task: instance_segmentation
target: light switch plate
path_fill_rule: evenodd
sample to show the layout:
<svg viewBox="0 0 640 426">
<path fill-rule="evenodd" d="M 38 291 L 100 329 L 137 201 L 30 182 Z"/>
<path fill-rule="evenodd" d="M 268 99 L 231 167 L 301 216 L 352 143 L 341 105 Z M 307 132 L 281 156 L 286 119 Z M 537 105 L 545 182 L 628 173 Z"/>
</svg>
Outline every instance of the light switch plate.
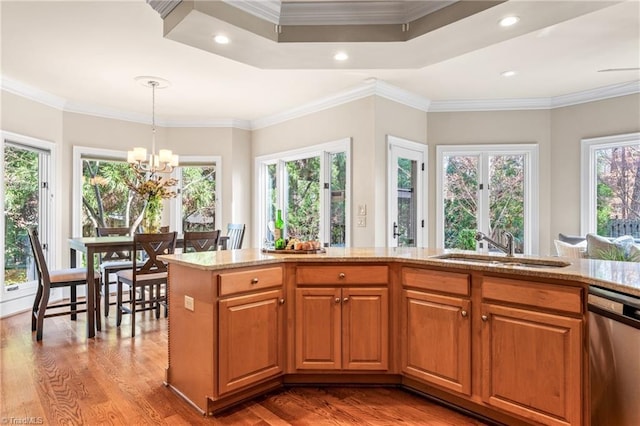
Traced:
<svg viewBox="0 0 640 426">
<path fill-rule="evenodd" d="M 184 308 L 190 311 L 194 311 L 194 298 L 186 295 L 184 297 Z"/>
<path fill-rule="evenodd" d="M 357 219 L 357 227 L 366 227 L 366 217 L 364 216 L 358 216 Z"/>
<path fill-rule="evenodd" d="M 358 205 L 358 215 L 361 216 L 366 216 L 366 204 L 362 204 Z"/>
</svg>

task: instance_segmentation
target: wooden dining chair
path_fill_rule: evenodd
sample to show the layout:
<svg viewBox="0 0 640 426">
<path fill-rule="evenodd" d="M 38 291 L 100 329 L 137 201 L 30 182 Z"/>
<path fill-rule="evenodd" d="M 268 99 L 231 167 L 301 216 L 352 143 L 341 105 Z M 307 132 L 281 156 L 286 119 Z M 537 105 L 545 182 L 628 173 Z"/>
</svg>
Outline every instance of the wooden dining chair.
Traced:
<svg viewBox="0 0 640 426">
<path fill-rule="evenodd" d="M 32 310 L 32 331 L 36 331 L 36 340 L 40 341 L 43 337 L 43 327 L 45 318 L 64 315 L 70 315 L 72 320 L 77 320 L 77 313 L 87 313 L 87 315 L 95 315 L 99 319 L 100 309 L 99 297 L 95 297 L 95 312 L 88 312 L 87 305 L 87 299 L 79 301 L 77 297 L 77 287 L 87 285 L 87 268 L 72 268 L 50 271 L 47 264 L 39 238 L 37 229 L 29 229 L 28 233 L 38 275 L 38 287 Z M 51 288 L 70 287 L 70 297 L 69 302 L 64 302 L 49 304 Z M 100 279 L 98 274 L 95 279 L 96 296 L 99 292 Z M 100 322 L 96 321 L 96 325 L 100 330 Z M 55 312 L 47 313 L 48 310 L 55 310 Z M 87 286 L 87 295 L 90 293 Z M 60 312 L 60 308 L 70 308 L 64 309 Z M 78 308 L 84 306 L 83 310 Z"/>
<path fill-rule="evenodd" d="M 227 227 L 227 235 L 219 238 L 222 250 L 238 249 L 242 248 L 244 234 L 246 228 L 245 224 L 238 224 L 230 223 Z"/>
<path fill-rule="evenodd" d="M 216 251 L 218 247 L 218 242 L 220 230 L 215 230 L 211 231 L 185 231 L 183 235 L 183 253 L 192 252 L 212 251 Z"/>
<path fill-rule="evenodd" d="M 110 284 L 116 284 L 115 273 L 120 270 L 131 269 L 133 266 L 132 251 L 129 250 L 125 251 L 111 251 L 103 253 L 100 259 L 100 267 L 102 278 L 102 292 L 104 307 L 104 316 L 108 318 L 109 312 L 109 306 L 117 304 L 114 302 L 110 302 Z M 130 235 L 130 228 L 126 227 L 96 227 L 96 234 L 98 237 L 117 236 L 123 236 Z M 112 281 L 112 276 L 114 277 Z"/>
<path fill-rule="evenodd" d="M 160 307 L 165 306 L 165 318 L 168 314 L 167 293 L 166 289 L 168 274 L 167 264 L 156 257 L 163 254 L 173 254 L 176 246 L 176 232 L 167 232 L 169 233 L 134 234 L 134 249 L 143 251 L 143 260 L 139 260 L 138 256 L 134 256 L 132 269 L 117 271 L 117 311 L 116 325 L 120 327 L 123 314 L 131 314 L 131 337 L 135 337 L 135 324 L 136 312 L 140 311 L 155 310 L 156 318 L 160 318 Z M 123 289 L 125 285 L 129 287 L 129 301 L 123 301 Z M 149 297 L 137 296 L 148 293 Z M 129 304 L 128 308 L 125 303 Z"/>
</svg>

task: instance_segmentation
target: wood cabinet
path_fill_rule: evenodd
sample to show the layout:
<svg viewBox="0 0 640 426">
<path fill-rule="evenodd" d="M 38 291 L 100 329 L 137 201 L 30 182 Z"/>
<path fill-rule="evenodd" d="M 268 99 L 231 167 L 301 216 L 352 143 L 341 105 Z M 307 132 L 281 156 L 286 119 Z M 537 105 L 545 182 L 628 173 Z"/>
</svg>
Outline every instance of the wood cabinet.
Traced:
<svg viewBox="0 0 640 426">
<path fill-rule="evenodd" d="M 284 300 L 282 290 L 260 292 L 253 294 L 229 298 L 219 302 L 219 391 L 220 395 L 255 383 L 265 379 L 281 374 L 283 370 L 284 350 L 286 346 L 284 339 Z"/>
<path fill-rule="evenodd" d="M 311 266 L 298 268 L 295 307 L 295 367 L 299 370 L 369 370 L 384 371 L 388 369 L 389 334 L 389 300 L 387 284 L 387 266 L 377 266 L 373 269 L 345 266 L 337 267 Z M 345 287 L 335 286 L 343 282 L 352 285 Z M 384 284 L 384 287 L 370 287 L 371 284 Z M 303 286 L 312 283 L 312 287 Z"/>
<path fill-rule="evenodd" d="M 218 325 L 219 332 L 218 359 L 218 393 L 222 395 L 282 374 L 284 370 L 285 351 L 287 346 L 285 340 L 285 300 L 282 288 L 282 269 L 277 267 L 223 274 L 219 276 L 221 295 L 231 295 L 218 301 L 219 318 Z M 275 289 L 269 287 L 280 287 Z"/>
<path fill-rule="evenodd" d="M 443 272 L 412 268 L 403 268 L 402 281 L 404 288 L 402 292 L 401 327 L 405 332 L 401 339 L 401 360 L 403 373 L 429 383 L 466 395 L 471 395 L 471 303 L 469 299 L 469 274 Z"/>
<path fill-rule="evenodd" d="M 482 399 L 486 404 L 546 425 L 582 425 L 583 414 L 582 397 L 583 381 L 583 348 L 582 289 L 498 278 L 486 278 L 483 284 L 482 323 Z M 519 306 L 511 305 L 516 300 Z"/>
</svg>

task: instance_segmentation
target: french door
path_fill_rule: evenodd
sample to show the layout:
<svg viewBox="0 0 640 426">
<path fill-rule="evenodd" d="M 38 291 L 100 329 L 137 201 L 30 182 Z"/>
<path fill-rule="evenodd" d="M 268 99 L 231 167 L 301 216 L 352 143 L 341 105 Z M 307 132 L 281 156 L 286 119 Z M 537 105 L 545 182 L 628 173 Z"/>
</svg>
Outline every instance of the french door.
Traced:
<svg viewBox="0 0 640 426">
<path fill-rule="evenodd" d="M 0 183 L 4 215 L 1 224 L 4 245 L 1 255 L 2 274 L 2 289 L 0 296 L 2 306 L 1 315 L 7 315 L 24 309 L 32 304 L 38 278 L 27 231 L 34 226 L 38 231 L 47 261 L 51 264 L 50 248 L 52 230 L 50 226 L 53 212 L 51 190 L 53 173 L 51 157 L 53 148 L 51 143 L 7 132 L 2 132 L 2 179 Z"/>
<path fill-rule="evenodd" d="M 494 145 L 490 146 L 466 146 L 460 147 L 438 146 L 437 203 L 437 245 L 446 249 L 481 250 L 495 251 L 495 247 L 487 247 L 486 242 L 477 242 L 474 237 L 477 231 L 481 231 L 497 242 L 502 241 L 502 233 L 506 231 L 513 234 L 516 253 L 532 253 L 538 250 L 534 231 L 537 227 L 537 215 L 534 206 L 537 206 L 537 163 L 537 147 L 533 145 Z"/>
<path fill-rule="evenodd" d="M 389 189 L 388 196 L 388 227 L 387 239 L 389 247 L 410 247 L 423 246 L 427 239 L 424 237 L 426 226 L 424 202 L 424 192 L 426 187 L 425 178 L 426 146 L 391 136 L 388 136 L 389 157 L 388 162 Z"/>
</svg>

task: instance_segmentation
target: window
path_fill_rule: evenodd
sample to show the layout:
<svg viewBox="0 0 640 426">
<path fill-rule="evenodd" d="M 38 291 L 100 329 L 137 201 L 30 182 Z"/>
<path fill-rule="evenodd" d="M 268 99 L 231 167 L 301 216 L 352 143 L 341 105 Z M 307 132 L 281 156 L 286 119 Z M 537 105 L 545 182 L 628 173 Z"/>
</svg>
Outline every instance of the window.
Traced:
<svg viewBox="0 0 640 426">
<path fill-rule="evenodd" d="M 350 140 L 346 139 L 337 142 L 320 145 L 306 149 L 281 153 L 257 158 L 256 162 L 258 181 L 256 186 L 259 205 L 257 221 L 259 238 L 256 245 L 263 247 L 271 245 L 273 241 L 272 228 L 277 209 L 282 209 L 286 238 L 297 238 L 303 240 L 319 240 L 326 246 L 345 246 L 349 244 L 348 227 L 348 217 L 349 160 Z"/>
<path fill-rule="evenodd" d="M 506 231 L 513 233 L 516 253 L 537 253 L 537 184 L 537 145 L 481 145 L 477 146 L 437 146 L 437 227 L 437 247 L 476 250 L 475 232 L 480 230 L 496 241 L 501 241 L 501 232 Z"/>
<path fill-rule="evenodd" d="M 1 155 L 2 161 L 2 178 L 0 182 L 0 190 L 4 215 L 0 227 L 3 237 L 3 249 L 1 254 L 2 266 L 2 289 L 0 299 L 3 303 L 2 311 L 7 314 L 27 308 L 33 299 L 24 297 L 35 293 L 37 280 L 36 271 L 27 231 L 28 227 L 36 227 L 39 233 L 47 261 L 54 266 L 57 260 L 51 254 L 57 250 L 49 251 L 49 244 L 59 239 L 58 232 L 51 226 L 54 222 L 54 199 L 52 194 L 54 170 L 52 158 L 55 154 L 53 143 L 39 140 L 3 131 L 2 135 L 3 147 Z"/>
<path fill-rule="evenodd" d="M 640 239 L 640 133 L 634 133 L 582 140 L 582 215 L 581 230 L 583 234 L 590 233 L 596 233 L 603 236 L 616 237 L 623 235 L 631 235 Z"/>
<path fill-rule="evenodd" d="M 140 222 L 144 207 L 144 201 L 128 188 L 127 181 L 132 182 L 135 176 L 126 160 L 126 152 L 80 147 L 74 147 L 74 182 L 80 183 L 74 187 L 74 212 L 80 220 L 74 220 L 73 235 L 94 236 L 96 226 L 117 227 L 136 227 Z M 171 212 L 169 225 L 171 229 L 181 233 L 186 230 L 215 229 L 220 207 L 218 191 L 219 185 L 216 178 L 219 167 L 219 157 L 181 158 L 181 166 L 176 168 L 172 175 L 179 180 L 175 188 L 177 195 L 165 208 L 165 212 Z"/>
</svg>

